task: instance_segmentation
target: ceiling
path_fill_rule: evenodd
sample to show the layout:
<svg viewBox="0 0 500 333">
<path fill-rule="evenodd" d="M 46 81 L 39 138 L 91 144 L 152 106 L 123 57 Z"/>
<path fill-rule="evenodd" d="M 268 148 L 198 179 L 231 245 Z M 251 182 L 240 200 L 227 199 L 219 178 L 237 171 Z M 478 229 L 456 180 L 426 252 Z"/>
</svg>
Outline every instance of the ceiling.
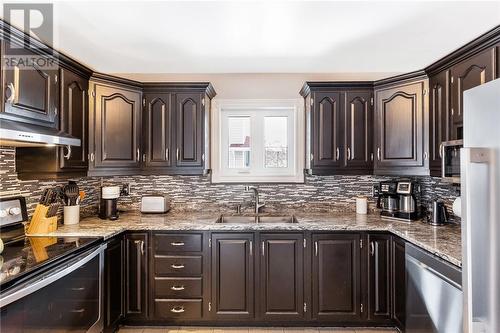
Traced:
<svg viewBox="0 0 500 333">
<path fill-rule="evenodd" d="M 103 2 L 66 1 L 54 3 L 54 47 L 99 71 L 110 73 L 381 73 L 406 72 L 422 68 L 492 28 L 500 23 L 500 2 L 456 1 L 437 2 L 421 1 L 390 2 L 370 1 L 311 2 L 307 1 L 208 1 L 198 2 L 186 1 L 168 2 L 120 1 Z"/>
</svg>

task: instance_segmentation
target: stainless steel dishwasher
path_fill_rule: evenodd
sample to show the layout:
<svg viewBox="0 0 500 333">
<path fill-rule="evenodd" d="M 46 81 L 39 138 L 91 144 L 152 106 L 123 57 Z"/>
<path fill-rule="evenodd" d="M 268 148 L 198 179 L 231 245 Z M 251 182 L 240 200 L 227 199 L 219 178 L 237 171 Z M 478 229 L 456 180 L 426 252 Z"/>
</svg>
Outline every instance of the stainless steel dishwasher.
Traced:
<svg viewBox="0 0 500 333">
<path fill-rule="evenodd" d="M 461 270 L 457 267 L 448 263 L 413 245 L 407 243 L 406 248 L 407 293 L 405 333 L 463 333 L 462 312 Z"/>
</svg>

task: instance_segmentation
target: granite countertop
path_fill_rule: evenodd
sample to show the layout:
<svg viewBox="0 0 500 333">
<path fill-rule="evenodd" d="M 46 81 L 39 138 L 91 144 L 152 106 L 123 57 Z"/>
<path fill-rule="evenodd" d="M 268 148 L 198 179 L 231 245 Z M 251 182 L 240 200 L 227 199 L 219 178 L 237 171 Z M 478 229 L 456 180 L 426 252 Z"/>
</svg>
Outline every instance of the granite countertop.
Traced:
<svg viewBox="0 0 500 333">
<path fill-rule="evenodd" d="M 388 231 L 420 247 L 457 266 L 461 267 L 461 229 L 459 225 L 452 225 L 433 227 L 418 221 L 410 223 L 383 219 L 377 214 L 359 215 L 352 213 L 294 213 L 298 223 L 216 223 L 221 213 L 214 212 L 210 213 L 171 212 L 164 214 L 150 214 L 128 213 L 122 214 L 118 220 L 114 221 L 102 220 L 97 217 L 84 218 L 78 225 L 60 226 L 58 230 L 43 236 L 78 237 L 101 237 L 106 240 L 124 231 L 131 230 L 160 230 L 183 231 L 193 230 L 248 231 L 258 230 L 279 231 Z"/>
</svg>

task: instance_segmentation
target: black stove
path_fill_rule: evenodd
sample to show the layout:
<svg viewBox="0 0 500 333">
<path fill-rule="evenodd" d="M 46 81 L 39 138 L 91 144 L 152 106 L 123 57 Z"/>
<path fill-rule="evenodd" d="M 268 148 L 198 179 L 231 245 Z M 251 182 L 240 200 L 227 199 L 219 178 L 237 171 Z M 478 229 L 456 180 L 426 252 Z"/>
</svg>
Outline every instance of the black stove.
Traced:
<svg viewBox="0 0 500 333">
<path fill-rule="evenodd" d="M 101 238 L 91 237 L 41 237 L 27 236 L 22 238 L 12 241 L 5 245 L 4 250 L 0 255 L 0 290 L 5 290 L 23 281 L 33 275 L 49 269 L 63 260 L 72 258 L 88 248 L 101 242 Z"/>
</svg>

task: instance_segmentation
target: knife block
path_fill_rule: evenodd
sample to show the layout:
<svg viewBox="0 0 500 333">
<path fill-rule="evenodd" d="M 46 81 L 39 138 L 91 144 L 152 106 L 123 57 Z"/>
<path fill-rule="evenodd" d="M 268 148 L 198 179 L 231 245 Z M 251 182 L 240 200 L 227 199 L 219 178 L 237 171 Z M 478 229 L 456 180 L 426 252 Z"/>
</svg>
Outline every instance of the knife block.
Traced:
<svg viewBox="0 0 500 333">
<path fill-rule="evenodd" d="M 57 216 L 50 217 L 46 217 L 47 212 L 49 207 L 41 204 L 37 204 L 33 215 L 27 230 L 27 234 L 49 233 L 57 230 Z"/>
</svg>

